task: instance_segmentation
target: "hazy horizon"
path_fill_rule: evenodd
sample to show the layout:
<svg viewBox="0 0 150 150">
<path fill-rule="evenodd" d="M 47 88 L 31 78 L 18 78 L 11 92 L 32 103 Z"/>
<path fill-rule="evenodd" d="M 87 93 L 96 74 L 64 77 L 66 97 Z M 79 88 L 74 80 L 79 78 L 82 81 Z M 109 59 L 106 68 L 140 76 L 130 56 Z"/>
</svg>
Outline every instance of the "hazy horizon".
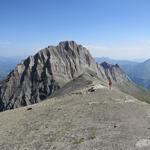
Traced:
<svg viewBox="0 0 150 150">
<path fill-rule="evenodd" d="M 132 61 L 139 62 L 143 62 L 148 59 L 150 59 L 150 57 L 134 57 L 132 58 L 128 57 L 124 57 L 120 56 L 120 57 L 112 55 L 105 55 L 104 53 L 104 55 L 100 52 L 103 52 L 100 50 L 98 51 L 94 49 L 91 49 L 90 46 L 86 45 L 82 45 L 85 47 L 90 51 L 91 55 L 95 58 L 105 58 L 117 60 L 123 60 Z M 19 56 L 18 53 L 13 53 L 13 55 L 0 55 L 0 57 L 13 59 L 17 58 L 21 59 L 19 58 L 24 59 L 28 57 L 28 56 L 32 56 L 39 52 L 40 50 L 45 48 L 49 46 L 50 44 L 46 44 L 48 45 L 46 46 L 44 46 L 36 49 L 32 49 L 29 53 L 21 53 Z M 50 45 L 55 46 L 57 46 L 58 45 L 60 41 L 56 44 L 52 44 Z M 102 54 L 95 54 L 96 51 L 96 53 L 100 53 Z M 83 44 L 81 43 L 76 43 L 79 44 Z M 66 41 L 66 40 L 62 40 L 62 41 Z M 70 40 L 68 40 L 68 41 L 72 41 Z"/>
<path fill-rule="evenodd" d="M 105 56 L 95 56 L 91 55 L 95 58 L 105 58 L 115 60 L 122 60 L 120 61 L 124 60 L 127 61 L 140 62 L 138 63 L 143 62 L 149 59 L 150 58 L 120 58 L 122 57 L 118 58 L 113 57 L 109 56 L 111 57 Z M 14 56 L 16 55 L 13 56 L 0 56 L 1 58 L 8 59 L 16 59 L 17 58 L 19 60 L 23 60 L 27 58 L 28 56 L 32 56 L 36 54 L 37 53 L 32 53 L 34 54 L 22 55 L 18 56 L 20 55 L 16 56 L 18 55 Z"/>
<path fill-rule="evenodd" d="M 69 0 L 37 0 L 28 0 L 24 1 L 16 0 L 11 1 L 9 0 L 1 0 L 0 10 L 1 26 L 0 31 L 1 35 L 0 40 L 0 56 L 8 57 L 33 55 L 39 50 L 48 46 L 49 45 L 57 45 L 61 41 L 69 40 L 73 40 L 89 49 L 91 53 L 94 57 L 109 57 L 115 59 L 128 59 L 126 60 L 142 59 L 146 60 L 146 59 L 150 58 L 150 10 L 149 8 L 150 4 L 150 0 L 112 0 L 114 1 L 108 0 L 75 0 L 77 1 Z"/>
</svg>

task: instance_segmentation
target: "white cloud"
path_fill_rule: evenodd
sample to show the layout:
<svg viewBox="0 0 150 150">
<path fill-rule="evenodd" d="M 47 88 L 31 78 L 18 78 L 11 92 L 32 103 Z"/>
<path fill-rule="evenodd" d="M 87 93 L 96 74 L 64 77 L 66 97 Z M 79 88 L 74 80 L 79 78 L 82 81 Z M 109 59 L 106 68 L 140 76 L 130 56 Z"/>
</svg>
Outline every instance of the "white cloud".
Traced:
<svg viewBox="0 0 150 150">
<path fill-rule="evenodd" d="M 107 47 L 99 45 L 85 45 L 86 48 L 91 49 L 106 49 Z"/>
<path fill-rule="evenodd" d="M 146 43 L 150 45 L 150 40 L 147 40 Z"/>
<path fill-rule="evenodd" d="M 122 59 L 126 59 L 143 58 L 150 58 L 150 46 L 145 45 L 145 46 L 146 47 L 142 46 L 137 47 L 139 46 L 125 47 L 111 47 L 107 46 L 93 45 L 86 45 L 86 47 L 90 50 L 91 54 L 95 57 L 108 57 Z"/>
<path fill-rule="evenodd" d="M 1 40 L 0 45 L 10 45 L 12 43 L 10 42 L 4 41 L 2 42 Z"/>
</svg>

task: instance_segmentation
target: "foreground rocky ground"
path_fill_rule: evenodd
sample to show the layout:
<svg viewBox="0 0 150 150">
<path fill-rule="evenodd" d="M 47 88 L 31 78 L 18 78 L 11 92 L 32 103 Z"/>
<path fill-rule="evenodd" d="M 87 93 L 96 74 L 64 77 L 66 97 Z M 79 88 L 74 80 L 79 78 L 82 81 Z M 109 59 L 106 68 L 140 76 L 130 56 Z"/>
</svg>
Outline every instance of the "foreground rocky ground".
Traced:
<svg viewBox="0 0 150 150">
<path fill-rule="evenodd" d="M 139 101 L 132 97 L 121 92 L 116 89 L 109 91 L 106 86 L 98 85 L 94 85 L 94 89 L 89 87 L 81 90 L 72 92 L 63 96 L 58 96 L 60 97 L 50 99 L 41 103 L 26 107 L 4 112 L 0 113 L 0 149 L 3 150 L 150 150 L 150 105 L 146 103 Z"/>
</svg>

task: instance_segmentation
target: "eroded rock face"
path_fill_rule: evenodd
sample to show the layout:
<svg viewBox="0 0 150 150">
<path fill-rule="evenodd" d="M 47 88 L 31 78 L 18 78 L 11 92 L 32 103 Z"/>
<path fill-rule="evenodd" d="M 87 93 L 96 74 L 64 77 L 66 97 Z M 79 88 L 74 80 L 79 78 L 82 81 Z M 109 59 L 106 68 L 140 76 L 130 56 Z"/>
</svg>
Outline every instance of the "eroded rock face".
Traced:
<svg viewBox="0 0 150 150">
<path fill-rule="evenodd" d="M 117 66 L 111 68 L 105 68 L 104 65 L 98 65 L 92 57 L 87 49 L 80 45 L 78 45 L 73 41 L 65 41 L 67 42 L 62 42 L 57 46 L 48 46 L 47 48 L 43 49 L 33 56 L 29 57 L 21 63 L 17 65 L 15 69 L 9 74 L 7 78 L 0 83 L 0 111 L 11 109 L 22 106 L 24 106 L 36 103 L 46 99 L 49 96 L 66 83 L 76 77 L 88 70 L 95 72 L 100 79 L 106 81 L 109 76 L 113 76 L 110 78 L 116 82 L 117 80 L 116 75 L 117 77 L 120 73 L 118 70 L 116 71 Z"/>
<path fill-rule="evenodd" d="M 81 74 L 87 69 L 93 70 L 94 72 L 98 72 L 96 63 L 92 57 L 89 53 L 87 49 L 79 45 L 72 41 L 68 42 L 61 42 L 58 46 L 54 47 L 55 46 L 50 46 L 42 50 L 35 55 L 28 57 L 25 61 L 18 65 L 16 67 L 0 85 L 0 110 L 10 109 L 35 103 L 42 101 L 50 95 L 56 90 L 69 81 Z"/>
<path fill-rule="evenodd" d="M 130 79 L 119 66 L 118 64 L 114 65 L 109 64 L 106 62 L 104 62 L 100 64 L 103 68 L 106 76 L 109 80 L 109 77 L 112 81 L 119 84 L 120 83 L 129 81 Z"/>
</svg>

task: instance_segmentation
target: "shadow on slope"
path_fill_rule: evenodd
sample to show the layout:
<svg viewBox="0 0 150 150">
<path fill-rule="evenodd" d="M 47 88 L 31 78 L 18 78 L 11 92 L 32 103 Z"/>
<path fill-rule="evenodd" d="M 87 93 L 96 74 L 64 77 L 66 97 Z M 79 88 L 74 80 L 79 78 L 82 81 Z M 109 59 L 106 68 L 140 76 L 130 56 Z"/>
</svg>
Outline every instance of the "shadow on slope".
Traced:
<svg viewBox="0 0 150 150">
<path fill-rule="evenodd" d="M 101 85 L 105 85 L 105 83 L 99 79 L 95 72 L 94 72 L 90 70 L 88 70 L 88 71 L 82 74 L 76 78 L 72 80 L 66 84 L 61 88 L 54 93 L 51 97 L 57 97 L 62 96 L 66 94 L 68 94 L 74 91 L 83 89 L 83 88 L 87 87 L 95 82 L 97 82 L 101 84 Z"/>
<path fill-rule="evenodd" d="M 82 90 L 84 88 L 88 87 L 93 84 L 98 84 L 103 85 L 107 87 L 107 83 L 104 83 L 106 82 L 100 80 L 96 74 L 96 73 L 93 72 L 89 70 L 87 72 L 82 74 L 76 78 L 66 84 L 52 95 L 51 97 L 57 97 L 62 96 L 66 94 L 69 94 L 74 91 L 78 90 Z M 142 87 L 135 84 L 134 82 L 130 81 L 126 81 L 124 82 L 113 84 L 113 88 L 117 88 L 119 90 L 136 98 L 140 100 L 145 102 L 150 103 L 150 91 Z"/>
</svg>

